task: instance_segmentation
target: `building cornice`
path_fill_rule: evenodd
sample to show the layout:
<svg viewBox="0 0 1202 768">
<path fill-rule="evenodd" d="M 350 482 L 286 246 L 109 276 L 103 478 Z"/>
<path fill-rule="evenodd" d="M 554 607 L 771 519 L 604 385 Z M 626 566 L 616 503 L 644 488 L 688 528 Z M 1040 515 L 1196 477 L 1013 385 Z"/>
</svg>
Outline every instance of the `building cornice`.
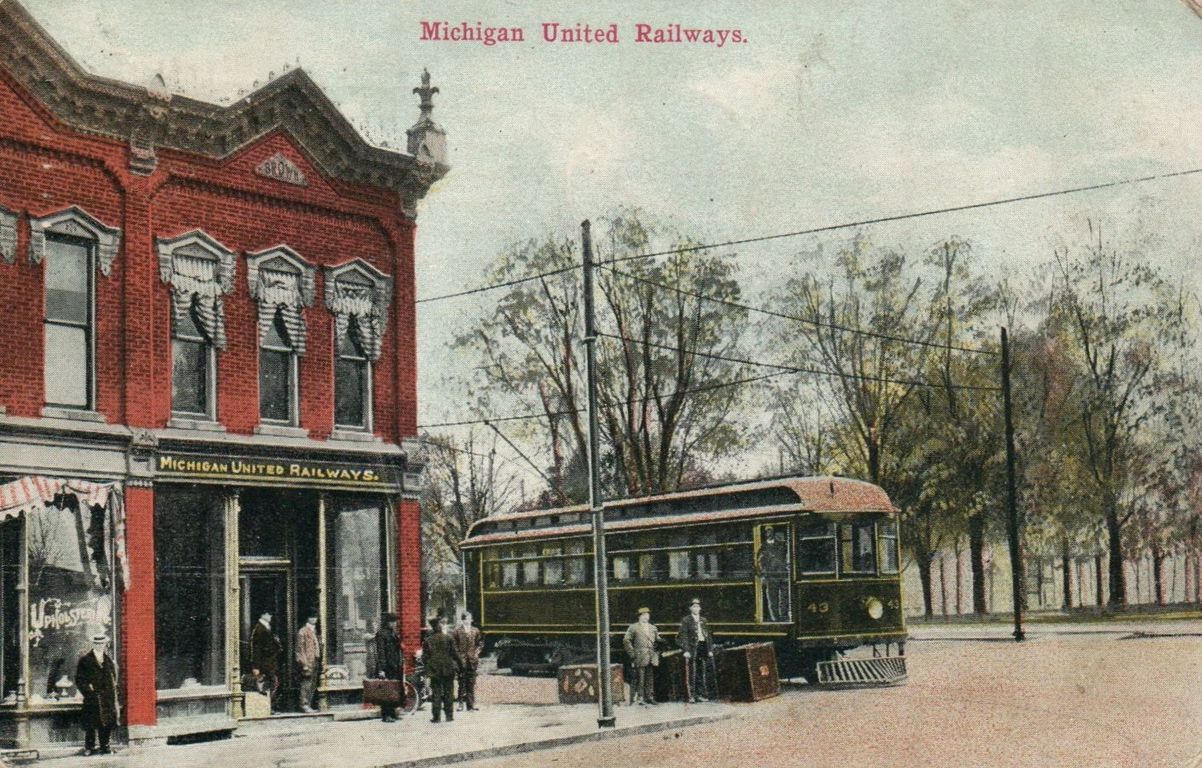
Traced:
<svg viewBox="0 0 1202 768">
<path fill-rule="evenodd" d="M 129 143 L 131 169 L 144 174 L 155 170 L 155 148 L 167 148 L 217 159 L 227 158 L 253 142 L 277 130 L 285 131 L 326 175 L 350 183 L 387 188 L 400 194 L 406 208 L 425 195 L 431 185 L 450 170 L 445 163 L 368 145 L 303 69 L 293 69 L 231 105 L 221 106 L 149 88 L 140 87 L 88 73 L 52 39 L 22 6 L 12 0 L 0 0 L 0 64 L 59 120 L 78 131 Z"/>
</svg>

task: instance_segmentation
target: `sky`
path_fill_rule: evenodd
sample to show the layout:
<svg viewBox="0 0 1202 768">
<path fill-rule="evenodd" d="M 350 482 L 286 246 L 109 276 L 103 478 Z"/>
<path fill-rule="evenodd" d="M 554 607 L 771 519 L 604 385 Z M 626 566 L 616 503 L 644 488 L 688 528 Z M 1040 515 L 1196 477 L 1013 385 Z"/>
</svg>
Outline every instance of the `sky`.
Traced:
<svg viewBox="0 0 1202 768">
<path fill-rule="evenodd" d="M 146 84 L 158 72 L 173 92 L 225 104 L 291 67 L 302 66 L 370 141 L 401 147 L 418 111 L 412 90 L 427 67 L 438 89 L 433 117 L 447 130 L 451 171 L 418 207 L 418 296 L 434 296 L 482 285 L 491 259 L 509 243 L 554 230 L 575 238 L 580 220 L 600 217 L 622 205 L 640 207 L 711 243 L 1202 167 L 1202 21 L 1181 0 L 932 0 L 890 3 L 841 1 L 783 2 L 500 3 L 361 0 L 23 0 L 36 19 L 90 72 Z M 918 250 L 952 234 L 971 240 L 978 263 L 991 273 L 1027 275 L 1059 245 L 1083 241 L 1084 217 L 1104 220 L 1119 237 L 1137 221 L 1161 233 L 1161 246 L 1149 257 L 1202 292 L 1202 270 L 1197 270 L 1202 174 L 865 228 L 875 242 Z M 489 294 L 419 305 L 419 422 L 430 423 L 464 417 L 461 395 L 445 382 L 464 365 L 448 344 L 489 303 Z M 793 254 L 844 235 L 788 239 L 740 249 L 741 278 L 753 298 L 788 268 Z M 494 45 L 419 40 L 422 20 L 523 28 L 526 42 Z M 747 42 L 722 45 L 637 43 L 634 25 L 739 29 Z M 541 40 L 541 23 L 619 25 L 617 45 L 548 43 Z"/>
</svg>

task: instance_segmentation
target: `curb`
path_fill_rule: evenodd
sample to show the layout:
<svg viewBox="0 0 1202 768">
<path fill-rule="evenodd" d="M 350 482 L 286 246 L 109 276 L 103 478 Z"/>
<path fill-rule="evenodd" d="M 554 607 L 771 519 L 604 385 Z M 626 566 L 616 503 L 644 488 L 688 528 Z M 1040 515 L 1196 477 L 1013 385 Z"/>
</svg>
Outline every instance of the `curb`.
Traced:
<svg viewBox="0 0 1202 768">
<path fill-rule="evenodd" d="M 561 747 L 576 744 L 644 734 L 722 721 L 734 717 L 732 711 L 707 715 L 700 715 L 672 720 L 617 728 L 530 742 L 511 744 L 459 753 L 427 757 L 410 760 L 380 764 L 375 768 L 424 768 L 486 758 L 507 756 Z"/>
</svg>

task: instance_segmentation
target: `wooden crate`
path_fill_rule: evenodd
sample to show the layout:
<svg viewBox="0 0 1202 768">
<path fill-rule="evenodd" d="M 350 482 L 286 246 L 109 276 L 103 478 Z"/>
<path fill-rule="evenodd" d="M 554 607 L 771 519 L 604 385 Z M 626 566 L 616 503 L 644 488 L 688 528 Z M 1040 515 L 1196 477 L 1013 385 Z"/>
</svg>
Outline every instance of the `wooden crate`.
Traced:
<svg viewBox="0 0 1202 768">
<path fill-rule="evenodd" d="M 597 669 L 597 664 L 562 665 L 558 670 L 558 690 L 560 703 L 570 704 L 595 703 L 599 700 Z M 611 699 L 614 704 L 622 703 L 625 697 L 624 676 L 622 664 L 611 664 Z"/>
<path fill-rule="evenodd" d="M 718 657 L 718 680 L 720 693 L 734 701 L 752 702 L 779 695 L 780 686 L 774 645 L 770 643 L 753 643 L 725 649 Z"/>
</svg>

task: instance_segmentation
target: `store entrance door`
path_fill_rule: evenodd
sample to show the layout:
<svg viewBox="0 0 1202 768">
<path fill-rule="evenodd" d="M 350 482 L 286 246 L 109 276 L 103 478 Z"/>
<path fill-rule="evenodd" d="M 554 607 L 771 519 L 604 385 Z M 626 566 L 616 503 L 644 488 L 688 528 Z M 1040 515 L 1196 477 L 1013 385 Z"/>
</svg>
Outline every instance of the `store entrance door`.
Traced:
<svg viewBox="0 0 1202 768">
<path fill-rule="evenodd" d="M 292 709 L 288 703 L 295 699 L 290 628 L 295 624 L 290 567 L 282 565 L 249 565 L 243 561 L 240 578 L 240 596 L 242 671 L 248 674 L 256 664 L 260 667 L 260 671 L 275 679 L 275 689 L 272 699 L 272 711 L 282 711 Z M 255 628 L 264 612 L 272 615 L 270 631 Z"/>
</svg>

